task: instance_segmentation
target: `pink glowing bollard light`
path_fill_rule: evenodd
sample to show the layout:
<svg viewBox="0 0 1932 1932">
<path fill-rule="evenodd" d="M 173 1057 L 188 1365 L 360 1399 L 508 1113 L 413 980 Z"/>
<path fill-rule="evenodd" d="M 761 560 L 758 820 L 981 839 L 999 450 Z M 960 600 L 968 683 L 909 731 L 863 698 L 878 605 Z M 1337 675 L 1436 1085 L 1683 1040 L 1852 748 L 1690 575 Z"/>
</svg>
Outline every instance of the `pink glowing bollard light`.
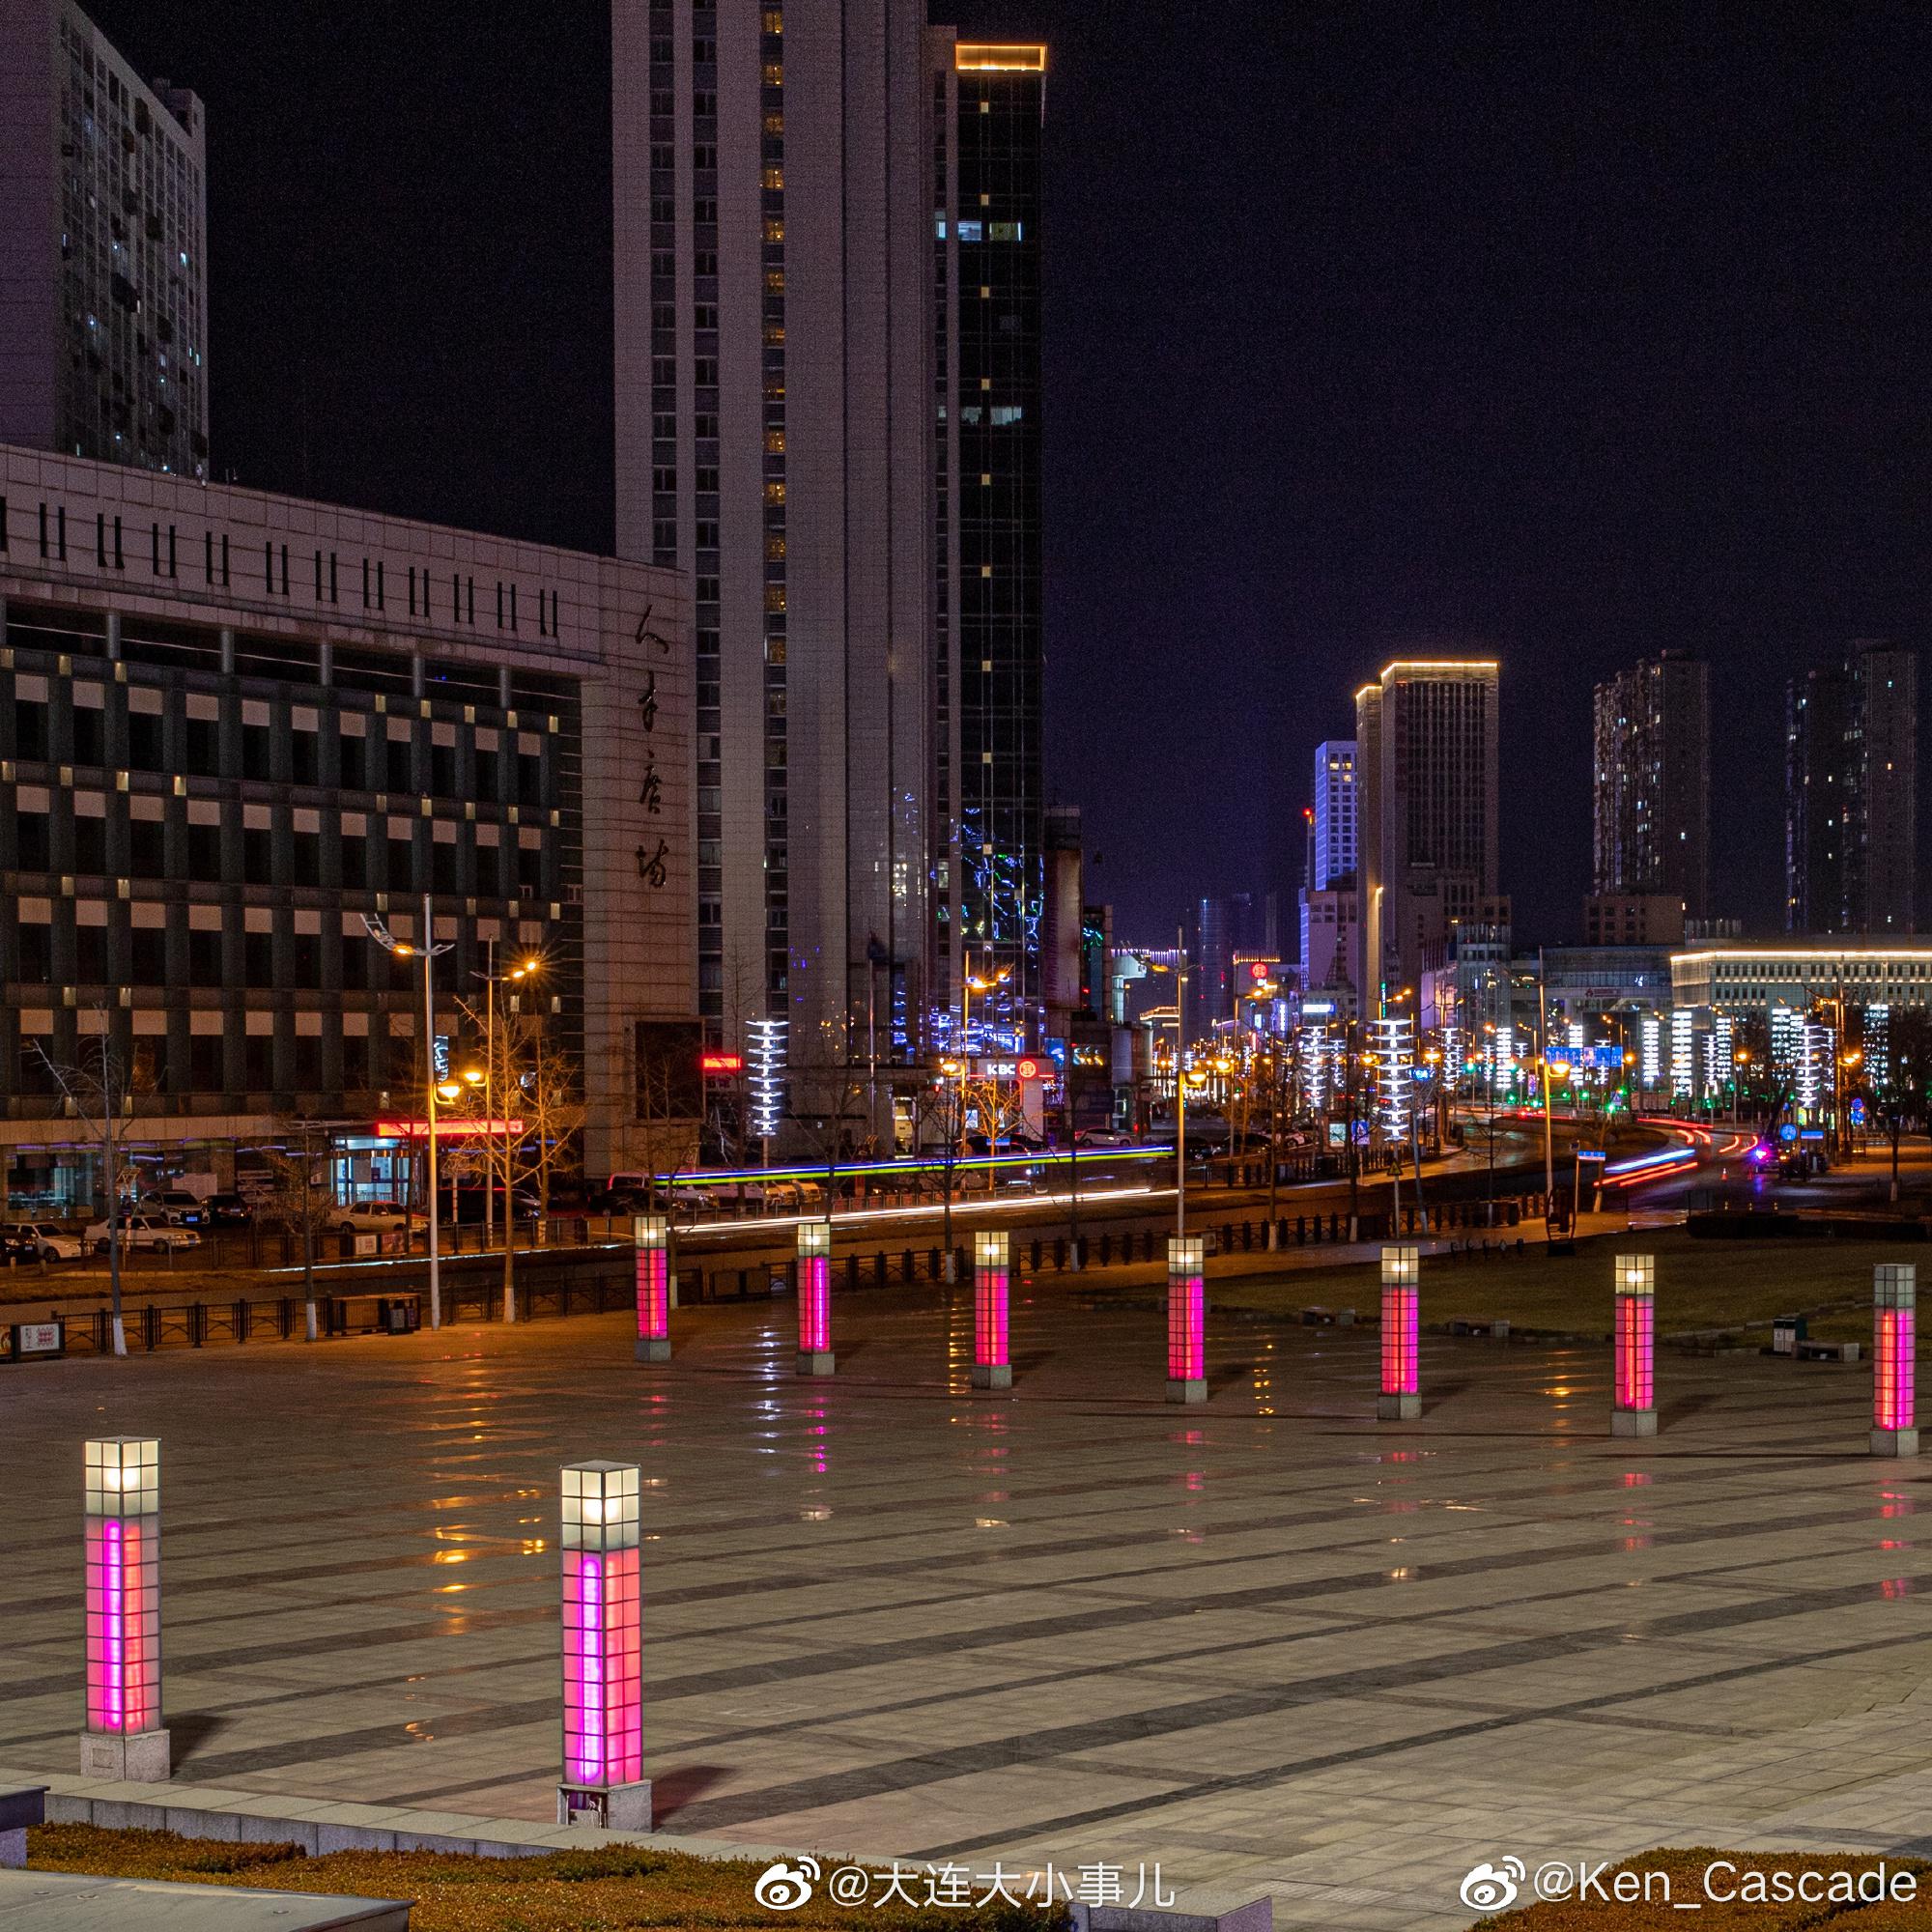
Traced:
<svg viewBox="0 0 1932 1932">
<path fill-rule="evenodd" d="M 831 1275 L 832 1223 L 828 1220 L 801 1222 L 798 1229 L 797 1287 L 799 1322 L 797 1371 L 800 1376 L 833 1376 L 837 1366 L 831 1339 Z"/>
<path fill-rule="evenodd" d="M 670 1299 L 669 1218 L 662 1214 L 639 1214 L 633 1216 L 633 1236 L 636 1249 L 637 1335 L 634 1355 L 638 1361 L 664 1362 L 671 1358 L 668 1325 Z"/>
<path fill-rule="evenodd" d="M 171 1770 L 170 1737 L 161 1723 L 161 1656 L 159 1577 L 158 1442 L 155 1438 L 115 1437 L 89 1440 L 84 1444 L 86 1679 L 81 1758 L 83 1776 L 119 1780 L 166 1781 Z"/>
<path fill-rule="evenodd" d="M 1612 1435 L 1616 1436 L 1648 1436 L 1657 1434 L 1654 1378 L 1655 1329 L 1655 1260 L 1653 1256 L 1627 1254 L 1616 1257 Z"/>
<path fill-rule="evenodd" d="M 651 1787 L 642 1775 L 641 1723 L 642 1681 L 640 1593 L 640 1469 L 635 1464 L 591 1461 L 563 1466 L 561 1477 L 563 1776 L 558 1788 L 558 1821 L 643 1831 L 651 1830 Z"/>
<path fill-rule="evenodd" d="M 1888 1263 L 1874 1268 L 1874 1371 L 1873 1424 L 1869 1436 L 1871 1454 L 1889 1457 L 1916 1456 L 1919 1448 L 1916 1419 L 1916 1264 Z"/>
<path fill-rule="evenodd" d="M 1009 1350 L 1009 1236 L 1006 1231 L 977 1231 L 975 1236 L 975 1354 L 972 1375 L 973 1386 L 991 1389 L 1010 1388 L 1012 1378 Z"/>
<path fill-rule="evenodd" d="M 1168 1358 L 1167 1400 L 1191 1405 L 1208 1400 L 1205 1374 L 1205 1243 L 1202 1237 L 1175 1236 L 1168 1242 L 1167 1344 Z"/>
<path fill-rule="evenodd" d="M 1379 1420 L 1414 1420 L 1420 1417 L 1418 1341 L 1419 1335 L 1419 1249 L 1413 1245 L 1384 1245 L 1381 1250 L 1380 1389 L 1377 1411 Z"/>
</svg>

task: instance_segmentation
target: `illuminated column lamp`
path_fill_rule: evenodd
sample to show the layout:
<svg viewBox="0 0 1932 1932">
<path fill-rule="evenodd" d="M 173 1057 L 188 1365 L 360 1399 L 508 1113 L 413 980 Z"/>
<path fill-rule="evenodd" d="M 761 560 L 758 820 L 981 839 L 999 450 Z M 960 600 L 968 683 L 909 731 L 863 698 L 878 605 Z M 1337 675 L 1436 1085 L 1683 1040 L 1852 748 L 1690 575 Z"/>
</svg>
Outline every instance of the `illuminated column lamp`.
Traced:
<svg viewBox="0 0 1932 1932">
<path fill-rule="evenodd" d="M 1009 1236 L 1006 1231 L 980 1231 L 975 1234 L 975 1350 L 972 1378 L 973 1386 L 991 1389 L 1010 1389 L 1012 1375 L 1009 1352 Z"/>
<path fill-rule="evenodd" d="M 1377 1408 L 1378 1420 L 1411 1421 L 1420 1418 L 1418 1345 L 1419 1329 L 1419 1249 L 1413 1245 L 1384 1245 L 1380 1252 L 1381 1266 L 1380 1389 Z"/>
<path fill-rule="evenodd" d="M 801 1222 L 798 1229 L 797 1286 L 798 1313 L 798 1376 L 827 1377 L 835 1374 L 836 1362 L 831 1340 L 831 1271 L 832 1223 L 828 1220 Z"/>
<path fill-rule="evenodd" d="M 1874 1456 L 1904 1457 L 1918 1454 L 1918 1434 L 1916 1424 L 1916 1264 L 1886 1264 L 1874 1268 L 1874 1393 L 1870 1451 Z"/>
<path fill-rule="evenodd" d="M 81 1776 L 97 1779 L 162 1782 L 171 1776 L 170 1733 L 162 1727 L 159 1575 L 158 1442 L 153 1438 L 120 1436 L 85 1442 L 85 1728 L 81 1740 Z"/>
<path fill-rule="evenodd" d="M 1168 1366 L 1167 1400 L 1186 1404 L 1206 1403 L 1208 1391 L 1205 1376 L 1205 1242 L 1202 1236 L 1176 1236 L 1168 1240 L 1167 1342 Z"/>
<path fill-rule="evenodd" d="M 747 1021 L 747 1070 L 751 1134 L 767 1144 L 780 1134 L 783 1110 L 787 1022 L 763 1018 Z"/>
<path fill-rule="evenodd" d="M 638 1464 L 589 1461 L 563 1466 L 560 1481 L 560 1546 L 562 1572 L 563 1775 L 558 1787 L 558 1823 L 649 1832 L 652 1822 L 650 1782 L 641 1776 L 640 1470 Z"/>
<path fill-rule="evenodd" d="M 637 1332 L 634 1356 L 638 1361 L 664 1362 L 671 1358 L 668 1325 L 670 1298 L 668 1216 L 661 1214 L 639 1214 L 632 1217 L 636 1259 Z"/>
<path fill-rule="evenodd" d="M 1622 1437 L 1651 1436 L 1657 1433 L 1654 1380 L 1655 1317 L 1655 1257 L 1626 1254 L 1616 1257 L 1612 1435 Z"/>
</svg>

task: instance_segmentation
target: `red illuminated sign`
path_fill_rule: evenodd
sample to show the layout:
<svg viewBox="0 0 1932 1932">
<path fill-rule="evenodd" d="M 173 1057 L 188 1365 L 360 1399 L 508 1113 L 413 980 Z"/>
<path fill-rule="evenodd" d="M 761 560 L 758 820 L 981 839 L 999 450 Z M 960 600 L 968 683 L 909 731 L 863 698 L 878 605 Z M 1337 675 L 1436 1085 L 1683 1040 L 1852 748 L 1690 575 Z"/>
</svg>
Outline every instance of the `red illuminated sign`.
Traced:
<svg viewBox="0 0 1932 1932">
<path fill-rule="evenodd" d="M 489 1120 L 440 1117 L 436 1123 L 436 1138 L 492 1137 L 518 1136 L 526 1132 L 523 1120 Z M 378 1137 L 420 1138 L 429 1135 L 429 1122 L 423 1120 L 379 1120 L 374 1124 L 373 1133 Z"/>
<path fill-rule="evenodd" d="M 1039 1069 L 1037 1061 L 1030 1059 L 1022 1059 L 1017 1064 L 1016 1071 L 1020 1079 L 1030 1079 L 1037 1077 Z"/>
<path fill-rule="evenodd" d="M 743 1056 L 720 1052 L 705 1052 L 700 1059 L 700 1069 L 707 1074 L 736 1073 L 742 1071 L 744 1065 Z"/>
</svg>

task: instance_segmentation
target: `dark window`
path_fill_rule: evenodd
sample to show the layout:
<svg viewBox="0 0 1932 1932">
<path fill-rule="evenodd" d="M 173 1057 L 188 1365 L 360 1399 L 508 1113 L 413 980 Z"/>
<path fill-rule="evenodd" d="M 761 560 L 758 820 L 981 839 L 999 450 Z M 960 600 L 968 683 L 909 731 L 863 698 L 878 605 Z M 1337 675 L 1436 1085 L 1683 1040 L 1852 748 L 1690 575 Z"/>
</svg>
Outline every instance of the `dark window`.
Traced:
<svg viewBox="0 0 1932 1932">
<path fill-rule="evenodd" d="M 85 766 L 99 766 L 105 762 L 105 741 L 104 715 L 99 707 L 76 705 L 73 711 L 73 763 Z"/>
<path fill-rule="evenodd" d="M 432 847 L 432 890 L 439 895 L 453 895 L 459 891 L 457 859 L 457 846 L 452 842 L 435 842 Z"/>
<path fill-rule="evenodd" d="M 272 1055 L 273 1042 L 271 1035 L 248 1035 L 243 1041 L 243 1069 L 245 1090 L 251 1093 L 266 1093 L 273 1087 Z"/>
<path fill-rule="evenodd" d="M 219 884 L 222 880 L 221 838 L 219 825 L 190 823 L 187 828 L 187 869 L 190 880 L 207 884 Z"/>
<path fill-rule="evenodd" d="M 129 822 L 129 872 L 134 877 L 159 879 L 166 875 L 164 824 L 157 820 L 136 819 Z"/>
<path fill-rule="evenodd" d="M 413 864 L 412 840 L 393 838 L 387 839 L 387 888 L 392 892 L 409 889 L 412 885 Z"/>
<path fill-rule="evenodd" d="M 31 872 L 46 872 L 51 867 L 49 818 L 46 812 L 22 811 L 15 818 L 19 869 Z"/>
<path fill-rule="evenodd" d="M 48 708 L 45 703 L 29 700 L 18 700 L 14 706 L 16 754 L 21 760 L 43 761 L 48 757 Z"/>
<path fill-rule="evenodd" d="M 293 838 L 294 883 L 299 886 L 319 886 L 321 882 L 321 839 L 319 835 L 310 833 L 296 833 Z"/>
<path fill-rule="evenodd" d="M 263 781 L 270 781 L 272 775 L 271 754 L 271 732 L 269 726 L 244 725 L 242 731 L 242 774 L 245 779 Z"/>
<path fill-rule="evenodd" d="M 224 1060 L 224 1042 L 221 1035 L 194 1035 L 190 1040 L 189 1087 L 192 1092 L 203 1094 L 220 1094 L 225 1088 Z"/>
<path fill-rule="evenodd" d="M 223 982 L 223 936 L 219 930 L 191 929 L 188 935 L 188 977 L 190 985 L 205 988 L 219 987 Z"/>
<path fill-rule="evenodd" d="M 519 754 L 517 758 L 517 792 L 518 802 L 528 805 L 542 804 L 542 764 L 539 755 Z"/>
<path fill-rule="evenodd" d="M 340 736 L 341 784 L 344 788 L 357 790 L 368 789 L 366 754 L 366 739 L 361 736 L 353 736 L 345 732 Z"/>
<path fill-rule="evenodd" d="M 342 953 L 341 984 L 345 990 L 365 990 L 369 983 L 368 971 L 373 943 L 356 937 L 345 936 Z"/>
<path fill-rule="evenodd" d="M 101 817 L 77 815 L 74 821 L 74 871 L 84 874 L 103 874 L 106 870 L 106 820 Z"/>
<path fill-rule="evenodd" d="M 412 787 L 412 747 L 408 740 L 389 739 L 386 743 L 386 788 L 392 792 L 408 792 Z"/>
<path fill-rule="evenodd" d="M 166 935 L 164 929 L 138 927 L 131 932 L 131 983 L 146 986 L 158 986 L 167 984 Z"/>
<path fill-rule="evenodd" d="M 292 973 L 295 984 L 304 988 L 319 988 L 322 981 L 322 948 L 320 935 L 298 933 L 293 938 Z"/>
<path fill-rule="evenodd" d="M 517 881 L 521 891 L 534 894 L 540 893 L 542 884 L 542 848 L 535 846 L 520 846 L 517 851 Z"/>
<path fill-rule="evenodd" d="M 81 925 L 76 927 L 76 983 L 89 985 L 105 984 L 109 979 L 107 930 L 104 925 Z"/>
<path fill-rule="evenodd" d="M 185 766 L 187 775 L 212 778 L 219 775 L 219 738 L 217 723 L 213 720 L 190 718 L 186 721 Z"/>
<path fill-rule="evenodd" d="M 272 870 L 273 835 L 268 830 L 247 829 L 242 834 L 243 857 L 243 878 L 248 884 L 265 885 L 273 883 Z"/>
<path fill-rule="evenodd" d="M 431 791 L 440 797 L 453 797 L 457 795 L 457 757 L 454 746 L 436 745 L 432 749 Z"/>
<path fill-rule="evenodd" d="M 321 1089 L 323 1074 L 322 1041 L 319 1037 L 298 1035 L 294 1041 L 294 1084 L 298 1091 L 315 1092 Z"/>
<path fill-rule="evenodd" d="M 319 733 L 298 729 L 291 734 L 289 741 L 291 755 L 291 780 L 298 784 L 314 784 L 318 781 L 319 768 Z"/>
<path fill-rule="evenodd" d="M 340 847 L 342 885 L 350 890 L 364 890 L 368 887 L 367 841 L 364 837 L 352 835 L 343 838 Z"/>
<path fill-rule="evenodd" d="M 22 923 L 18 928 L 18 979 L 22 983 L 36 985 L 50 982 L 52 975 L 51 928 L 46 923 Z"/>
<path fill-rule="evenodd" d="M 130 713 L 128 721 L 128 761 L 130 768 L 148 771 L 161 771 L 165 769 L 163 740 L 163 720 L 159 715 L 148 713 Z"/>
<path fill-rule="evenodd" d="M 245 982 L 250 988 L 263 989 L 273 987 L 272 934 L 265 932 L 246 932 L 243 937 L 243 970 Z"/>
</svg>

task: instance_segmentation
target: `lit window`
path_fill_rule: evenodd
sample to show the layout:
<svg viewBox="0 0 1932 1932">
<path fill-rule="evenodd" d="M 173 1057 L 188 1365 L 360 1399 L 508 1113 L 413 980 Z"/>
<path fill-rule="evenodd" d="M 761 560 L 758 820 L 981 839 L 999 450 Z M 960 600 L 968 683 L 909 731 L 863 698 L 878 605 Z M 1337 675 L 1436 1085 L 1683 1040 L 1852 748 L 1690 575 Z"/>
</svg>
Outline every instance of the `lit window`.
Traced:
<svg viewBox="0 0 1932 1932">
<path fill-rule="evenodd" d="M 762 172 L 762 186 L 768 190 L 782 190 L 784 185 L 782 168 L 779 166 L 766 166 Z"/>
<path fill-rule="evenodd" d="M 962 220 L 957 223 L 957 233 L 959 241 L 963 242 L 980 242 L 983 237 L 983 224 L 978 220 Z"/>
<path fill-rule="evenodd" d="M 764 219 L 763 234 L 764 241 L 769 243 L 781 243 L 784 238 L 783 218 L 769 216 Z"/>
<path fill-rule="evenodd" d="M 761 74 L 763 84 L 772 87 L 781 87 L 783 79 L 783 71 L 781 63 L 767 63 L 762 66 Z"/>
</svg>

